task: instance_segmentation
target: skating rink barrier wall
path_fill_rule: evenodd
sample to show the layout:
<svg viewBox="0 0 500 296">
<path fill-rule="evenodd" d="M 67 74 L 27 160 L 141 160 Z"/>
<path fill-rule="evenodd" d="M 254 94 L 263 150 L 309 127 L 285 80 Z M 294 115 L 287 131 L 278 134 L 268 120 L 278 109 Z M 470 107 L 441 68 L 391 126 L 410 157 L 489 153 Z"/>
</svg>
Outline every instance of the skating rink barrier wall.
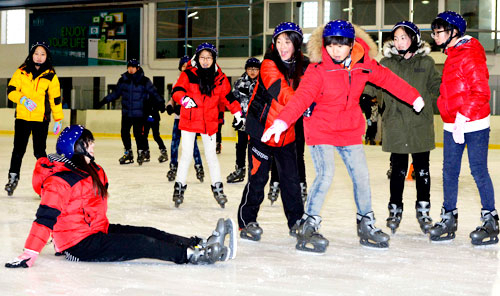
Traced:
<svg viewBox="0 0 500 296">
<path fill-rule="evenodd" d="M 97 136 L 120 137 L 121 114 L 121 110 L 76 110 L 76 123 L 84 125 Z M 15 109 L 11 108 L 0 108 L 0 118 L 4 118 L 0 123 L 0 133 L 5 134 L 14 134 L 14 117 Z M 491 116 L 490 149 L 500 149 L 500 116 Z M 161 114 L 160 131 L 162 138 L 171 139 L 172 128 L 174 117 L 165 113 Z M 222 129 L 222 136 L 224 140 L 237 140 L 237 135 L 231 125 L 233 117 L 229 112 L 225 112 L 225 123 Z M 435 140 L 437 146 L 442 146 L 443 140 L 443 123 L 439 115 L 434 115 L 435 131 Z M 71 113 L 69 109 L 63 110 L 65 117 L 63 121 L 63 127 L 68 126 L 71 121 Z M 51 130 L 49 127 L 49 136 L 52 135 Z M 152 135 L 150 131 L 149 137 L 152 139 Z"/>
</svg>

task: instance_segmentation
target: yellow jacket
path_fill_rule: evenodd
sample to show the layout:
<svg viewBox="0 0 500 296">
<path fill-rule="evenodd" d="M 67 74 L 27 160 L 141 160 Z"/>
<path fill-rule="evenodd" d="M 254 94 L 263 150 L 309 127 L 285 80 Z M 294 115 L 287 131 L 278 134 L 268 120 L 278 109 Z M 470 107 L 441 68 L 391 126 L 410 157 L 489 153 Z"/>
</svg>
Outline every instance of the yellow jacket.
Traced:
<svg viewBox="0 0 500 296">
<path fill-rule="evenodd" d="M 62 110 L 60 87 L 58 78 L 54 71 L 48 69 L 33 80 L 33 74 L 25 71 L 24 67 L 16 70 L 8 85 L 8 99 L 17 104 L 16 111 L 16 118 L 28 121 L 50 121 L 50 116 L 51 110 L 54 121 L 58 121 L 62 120 L 64 116 Z M 36 103 L 36 108 L 30 113 L 20 101 L 23 96 L 27 97 Z"/>
</svg>

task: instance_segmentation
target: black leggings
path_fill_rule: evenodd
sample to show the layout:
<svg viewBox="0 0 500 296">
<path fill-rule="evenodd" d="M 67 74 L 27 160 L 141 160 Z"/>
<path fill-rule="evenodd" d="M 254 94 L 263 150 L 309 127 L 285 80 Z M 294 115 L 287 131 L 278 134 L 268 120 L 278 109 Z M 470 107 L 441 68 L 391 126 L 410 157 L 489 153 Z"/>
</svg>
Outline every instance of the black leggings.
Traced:
<svg viewBox="0 0 500 296">
<path fill-rule="evenodd" d="M 390 203 L 393 203 L 399 206 L 403 206 L 402 198 L 408 166 L 408 154 L 402 154 L 392 153 L 391 158 L 392 172 L 390 180 Z M 413 165 L 415 173 L 417 196 L 417 201 L 430 201 L 430 186 L 431 180 L 429 170 L 429 161 L 430 151 L 419 153 L 412 153 Z"/>
<path fill-rule="evenodd" d="M 28 121 L 20 119 L 16 119 L 15 124 L 14 145 L 12 153 L 9 173 L 18 173 L 19 175 L 23 157 L 26 151 L 30 135 L 32 135 L 34 155 L 37 159 L 42 157 L 46 157 L 46 141 L 48 132 L 49 122 L 47 121 L 42 122 Z"/>
<path fill-rule="evenodd" d="M 200 239 L 196 237 L 188 238 L 167 233 L 157 229 L 149 227 L 139 227 L 116 224 L 110 224 L 108 230 L 107 234 L 100 232 L 89 236 L 64 252 L 68 260 L 75 261 L 102 262 L 123 261 L 141 258 L 149 258 L 175 262 L 181 264 L 188 262 L 187 253 L 187 248 L 198 244 Z"/>
</svg>

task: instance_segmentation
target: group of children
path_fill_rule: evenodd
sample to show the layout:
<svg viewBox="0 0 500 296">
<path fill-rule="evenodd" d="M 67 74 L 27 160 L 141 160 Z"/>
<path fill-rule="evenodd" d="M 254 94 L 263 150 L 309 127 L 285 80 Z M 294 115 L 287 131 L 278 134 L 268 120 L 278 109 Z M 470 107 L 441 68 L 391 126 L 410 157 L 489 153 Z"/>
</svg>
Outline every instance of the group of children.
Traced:
<svg viewBox="0 0 500 296">
<path fill-rule="evenodd" d="M 481 216 L 482 224 L 469 234 L 474 245 L 498 243 L 499 230 L 492 183 L 487 167 L 490 118 L 488 74 L 484 49 L 476 39 L 465 34 L 467 22 L 456 12 L 446 11 L 439 14 L 432 23 L 432 37 L 448 56 L 441 78 L 428 54 L 428 45 L 422 41 L 418 27 L 409 21 L 397 22 L 392 31 L 392 40 L 384 45 L 384 58 L 380 64 L 374 59 L 378 48 L 366 32 L 344 20 L 331 21 L 315 29 L 307 44 L 308 58 L 302 53 L 303 33 L 298 25 L 288 22 L 277 25 L 262 63 L 252 58 L 247 61 L 245 72 L 232 92 L 227 78 L 216 63 L 218 52 L 213 44 L 201 43 L 174 86 L 172 98 L 180 106 L 178 127 L 181 131 L 182 152 L 174 185 L 173 200 L 177 208 L 182 203 L 187 186 L 186 177 L 197 133 L 201 135 L 211 178 L 211 189 L 218 204 L 223 208 L 226 202 L 216 150 L 216 137 L 220 104 L 226 106 L 234 116 L 233 127 L 238 130 L 237 159 L 236 171 L 226 178 L 232 182 L 244 180 L 244 146 L 248 145 L 248 180 L 244 188 L 238 208 L 238 223 L 241 238 L 259 242 L 264 231 L 256 221 L 273 161 L 280 180 L 279 186 L 290 235 L 297 238 L 296 249 L 324 253 L 329 245 L 329 240 L 319 233 L 322 206 L 332 182 L 335 169 L 334 152 L 338 152 L 352 180 L 356 214 L 357 233 L 362 245 L 378 248 L 388 248 L 390 236 L 375 226 L 375 218 L 372 208 L 368 168 L 362 140 L 365 129 L 365 121 L 359 102 L 363 92 L 375 92 L 386 106 L 383 118 L 384 139 L 383 150 L 390 152 L 393 172 L 391 177 L 388 226 L 395 233 L 401 220 L 403 208 L 402 195 L 409 153 L 415 166 L 417 191 L 416 216 L 423 233 L 429 234 L 431 241 L 450 240 L 456 236 L 458 213 L 456 206 L 462 154 L 467 144 L 471 171 L 479 190 L 482 205 Z M 207 240 L 176 238 L 174 243 L 181 246 L 176 257 L 140 252 L 137 244 L 111 249 L 124 255 L 112 256 L 109 248 L 98 244 L 96 235 L 104 236 L 113 246 L 117 244 L 112 235 L 116 232 L 137 233 L 137 229 L 111 226 L 106 220 L 101 220 L 102 228 L 89 230 L 89 236 L 76 245 L 59 245 L 60 241 L 55 232 L 64 226 L 73 227 L 56 217 L 65 210 L 57 195 L 66 190 L 73 194 L 74 178 L 65 179 L 59 170 L 74 170 L 86 172 L 78 181 L 93 184 L 93 195 L 78 197 L 84 200 L 97 198 L 105 200 L 107 183 L 104 173 L 94 162 L 92 134 L 82 127 L 70 126 L 59 137 L 57 148 L 62 158 L 40 158 L 35 173 L 47 168 L 46 162 L 65 163 L 64 168 L 36 177 L 45 181 L 41 190 L 42 202 L 23 254 L 6 267 L 30 267 L 52 230 L 58 249 L 68 257 L 91 261 L 109 261 L 148 257 L 183 263 L 199 260 L 210 263 L 234 258 L 236 247 L 232 220 L 220 220 L 213 236 Z M 438 95 L 437 104 L 444 122 L 443 177 L 444 202 L 441 213 L 441 221 L 433 225 L 430 216 L 430 193 L 429 155 L 434 146 L 432 111 L 432 98 Z M 304 139 L 310 150 L 316 175 L 304 205 L 301 192 L 295 124 L 299 118 L 303 120 Z M 158 230 L 141 231 L 138 235 L 152 236 L 159 240 L 173 240 Z M 90 247 L 97 248 L 102 255 L 87 256 Z M 367 82 L 384 89 L 364 89 Z M 226 248 L 224 240 L 226 234 L 231 238 Z M 104 205 L 98 207 L 94 211 L 105 211 Z"/>
</svg>

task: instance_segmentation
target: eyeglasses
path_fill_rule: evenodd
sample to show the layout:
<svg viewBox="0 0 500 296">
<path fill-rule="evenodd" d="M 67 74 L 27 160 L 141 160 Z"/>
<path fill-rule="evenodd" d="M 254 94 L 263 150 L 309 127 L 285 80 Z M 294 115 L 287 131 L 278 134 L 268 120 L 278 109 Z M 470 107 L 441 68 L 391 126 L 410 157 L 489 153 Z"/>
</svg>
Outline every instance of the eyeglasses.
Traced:
<svg viewBox="0 0 500 296">
<path fill-rule="evenodd" d="M 208 61 L 210 61 L 214 59 L 211 57 L 201 57 L 200 55 L 199 60 Z"/>
<path fill-rule="evenodd" d="M 438 37 L 439 34 L 448 31 L 446 30 L 442 30 L 440 31 L 439 31 L 431 33 L 431 38 L 433 38 L 433 39 L 437 37 Z"/>
<path fill-rule="evenodd" d="M 258 68 L 247 68 L 247 71 L 254 72 L 259 72 L 260 69 Z"/>
</svg>

